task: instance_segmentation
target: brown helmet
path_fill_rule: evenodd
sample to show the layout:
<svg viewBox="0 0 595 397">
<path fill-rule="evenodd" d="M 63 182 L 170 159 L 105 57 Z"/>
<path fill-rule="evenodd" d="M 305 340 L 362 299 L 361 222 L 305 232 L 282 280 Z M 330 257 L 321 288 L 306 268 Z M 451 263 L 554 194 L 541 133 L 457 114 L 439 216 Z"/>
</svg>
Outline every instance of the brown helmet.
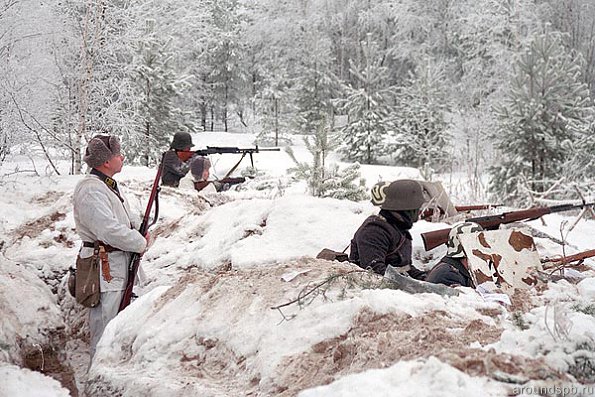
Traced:
<svg viewBox="0 0 595 397">
<path fill-rule="evenodd" d="M 174 136 L 172 142 L 170 146 L 171 149 L 179 150 L 183 150 L 190 147 L 194 146 L 193 144 L 191 135 L 187 132 L 177 132 Z"/>
<path fill-rule="evenodd" d="M 371 201 L 374 205 L 379 206 L 384 210 L 395 211 L 415 210 L 420 209 L 425 200 L 422 188 L 418 181 L 410 180 L 399 180 L 392 182 L 379 182 L 373 187 L 371 193 L 372 197 Z"/>
</svg>

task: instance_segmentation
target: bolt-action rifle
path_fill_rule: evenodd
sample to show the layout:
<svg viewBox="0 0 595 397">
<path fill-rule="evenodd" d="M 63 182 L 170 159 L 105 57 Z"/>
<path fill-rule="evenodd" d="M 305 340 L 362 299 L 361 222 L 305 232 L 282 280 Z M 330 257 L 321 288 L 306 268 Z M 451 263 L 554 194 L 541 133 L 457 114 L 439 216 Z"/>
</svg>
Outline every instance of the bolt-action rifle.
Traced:
<svg viewBox="0 0 595 397">
<path fill-rule="evenodd" d="M 487 230 L 491 230 L 498 229 L 501 224 L 506 224 L 521 221 L 527 221 L 537 219 L 547 214 L 561 212 L 588 207 L 593 207 L 595 203 L 583 203 L 577 204 L 564 204 L 547 207 L 534 207 L 524 210 L 507 212 L 500 214 L 468 218 L 466 221 L 470 222 L 474 222 L 480 225 Z M 421 234 L 426 252 L 438 246 L 447 242 L 449 233 L 451 229 L 447 228 Z"/>
<path fill-rule="evenodd" d="M 476 205 L 458 205 L 454 207 L 457 212 L 466 212 L 480 210 L 485 210 L 495 208 L 501 206 L 501 204 L 480 204 Z M 431 217 L 434 213 L 434 208 L 427 208 L 420 214 L 420 219 L 426 219 Z"/>
<path fill-rule="evenodd" d="M 159 164 L 148 202 L 141 225 L 139 229 L 139 233 L 144 236 L 147 234 L 149 228 L 156 223 L 159 212 L 159 202 L 158 197 L 160 189 L 159 183 L 163 169 L 163 159 L 166 153 L 164 153 Z M 128 266 L 128 277 L 126 287 L 123 294 L 118 311 L 119 312 L 123 310 L 130 304 L 133 293 L 133 288 L 142 255 L 139 253 L 133 253 Z M 150 221 L 150 214 L 154 203 L 155 205 L 155 213 L 152 221 Z"/>
<path fill-rule="evenodd" d="M 556 267 L 564 265 L 571 263 L 577 262 L 580 264 L 587 258 L 595 257 L 595 249 L 585 251 L 581 252 L 575 254 L 562 257 L 563 256 L 559 256 L 548 258 L 542 258 L 541 261 L 544 265 L 544 267 Z"/>
</svg>

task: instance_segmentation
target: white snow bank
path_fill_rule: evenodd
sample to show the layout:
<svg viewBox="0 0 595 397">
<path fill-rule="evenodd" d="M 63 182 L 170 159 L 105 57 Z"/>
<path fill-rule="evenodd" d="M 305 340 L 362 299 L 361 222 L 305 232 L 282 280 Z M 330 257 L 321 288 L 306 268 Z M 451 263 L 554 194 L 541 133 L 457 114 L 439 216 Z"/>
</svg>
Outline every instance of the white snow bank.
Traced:
<svg viewBox="0 0 595 397">
<path fill-rule="evenodd" d="M 46 284 L 36 275 L 36 270 L 28 266 L 15 263 L 5 259 L 0 253 L 0 319 L 0 361 L 8 362 L 17 364 L 21 363 L 21 346 L 46 345 L 49 340 L 49 335 L 52 331 L 64 326 L 56 298 Z"/>
<path fill-rule="evenodd" d="M 58 381 L 42 374 L 31 370 L 0 362 L 0 397 L 11 397 L 15 396 L 22 397 L 69 397 L 70 393 L 67 389 L 63 388 Z"/>
<path fill-rule="evenodd" d="M 502 333 L 501 340 L 484 348 L 488 349 L 494 347 L 497 352 L 504 352 L 534 358 L 543 357 L 546 363 L 553 368 L 566 372 L 574 363 L 574 353 L 578 350 L 580 345 L 585 343 L 592 346 L 595 339 L 595 316 L 580 311 L 587 305 L 592 303 L 592 299 L 578 294 L 579 288 L 567 282 L 563 281 L 556 283 L 549 283 L 549 290 L 544 296 L 546 301 L 544 306 L 537 307 L 522 315 L 523 328 L 519 326 L 519 321 L 503 324 L 508 328 Z M 592 292 L 594 278 L 588 278 L 581 282 L 589 297 Z"/>
<path fill-rule="evenodd" d="M 595 278 L 586 278 L 577 284 L 577 287 L 578 291 L 583 298 L 591 301 L 595 300 Z"/>
<path fill-rule="evenodd" d="M 259 378 L 262 391 L 273 385 L 284 360 L 308 351 L 318 343 L 338 337 L 348 332 L 356 316 L 364 309 L 381 314 L 389 313 L 416 316 L 432 311 L 449 312 L 453 318 L 468 320 L 479 319 L 494 325 L 494 320 L 480 314 L 471 308 L 494 308 L 494 304 L 484 303 L 478 295 L 471 293 L 454 298 L 446 298 L 431 294 L 412 295 L 396 290 L 348 290 L 346 294 L 336 289 L 326 292 L 328 300 L 316 299 L 301 310 L 296 304 L 283 308 L 283 314 L 291 321 L 283 321 L 283 315 L 270 307 L 294 299 L 309 282 L 314 284 L 328 277 L 329 262 L 310 260 L 303 262 L 284 265 L 264 266 L 217 275 L 192 272 L 176 286 L 169 289 L 165 287 L 155 289 L 135 302 L 109 324 L 99 344 L 90 376 L 96 381 L 107 381 L 121 391 L 138 393 L 142 390 L 154 393 L 167 393 L 177 384 L 196 384 L 198 388 L 205 380 L 193 379 L 186 362 L 218 360 L 231 377 Z M 141 389 L 131 387 L 126 374 L 141 372 L 145 375 Z M 304 271 L 290 282 L 282 281 L 282 275 L 295 269 Z M 238 360 L 245 366 L 239 375 L 233 367 Z M 175 381 L 163 385 L 162 376 Z M 339 265 L 344 269 L 351 269 L 351 265 Z M 122 363 L 116 368 L 114 362 Z"/>
<path fill-rule="evenodd" d="M 420 360 L 400 362 L 388 368 L 370 370 L 360 373 L 346 376 L 328 385 L 313 388 L 300 392 L 298 397 L 321 397 L 330 396 L 353 397 L 367 396 L 384 397 L 392 397 L 397 395 L 401 397 L 455 397 L 500 396 L 507 395 L 505 387 L 492 381 L 482 378 L 474 378 L 433 357 L 426 360 Z"/>
</svg>

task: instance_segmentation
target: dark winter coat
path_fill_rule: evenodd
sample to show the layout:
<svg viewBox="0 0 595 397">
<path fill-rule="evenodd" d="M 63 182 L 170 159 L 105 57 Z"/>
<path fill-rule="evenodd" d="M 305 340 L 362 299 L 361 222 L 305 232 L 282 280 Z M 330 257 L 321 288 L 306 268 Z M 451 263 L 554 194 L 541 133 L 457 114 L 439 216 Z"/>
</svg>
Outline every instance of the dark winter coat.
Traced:
<svg viewBox="0 0 595 397">
<path fill-rule="evenodd" d="M 381 211 L 380 215 L 374 215 L 367 218 L 356 232 L 351 242 L 350 261 L 365 269 L 371 268 L 376 273 L 383 275 L 388 265 L 398 267 L 411 266 L 411 270 L 408 273 L 415 278 L 423 279 L 425 273 L 420 271 L 412 266 L 412 238 L 408 230 L 412 225 L 405 222 L 401 222 L 393 217 L 385 211 Z"/>
<path fill-rule="evenodd" d="M 190 165 L 180 160 L 175 150 L 168 150 L 163 159 L 163 169 L 161 183 L 166 186 L 178 187 L 181 178 L 182 178 L 188 173 Z"/>
<path fill-rule="evenodd" d="M 468 271 L 462 263 L 460 259 L 448 257 L 444 257 L 427 275 L 426 280 L 428 282 L 450 286 L 456 286 L 475 287 Z"/>
</svg>

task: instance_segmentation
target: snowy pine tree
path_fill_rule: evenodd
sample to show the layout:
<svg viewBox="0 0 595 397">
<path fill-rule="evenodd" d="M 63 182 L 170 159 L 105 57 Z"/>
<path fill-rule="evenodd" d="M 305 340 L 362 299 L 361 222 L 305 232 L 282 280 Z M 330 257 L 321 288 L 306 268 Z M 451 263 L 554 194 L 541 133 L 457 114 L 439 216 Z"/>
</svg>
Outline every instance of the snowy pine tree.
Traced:
<svg viewBox="0 0 595 397">
<path fill-rule="evenodd" d="M 444 82 L 444 75 L 439 67 L 426 66 L 421 67 L 417 74 L 411 74 L 405 85 L 397 95 L 397 104 L 394 113 L 395 134 L 394 135 L 395 141 L 387 146 L 387 151 L 392 152 L 398 164 L 408 165 L 422 170 L 425 178 L 429 180 L 433 171 L 443 171 L 450 157 L 446 148 L 450 139 L 446 118 L 449 108 Z"/>
<path fill-rule="evenodd" d="M 279 146 L 279 140 L 289 128 L 290 121 L 286 110 L 288 101 L 288 81 L 287 74 L 283 67 L 272 60 L 266 63 L 267 68 L 260 71 L 262 75 L 262 79 L 259 92 L 255 99 L 255 108 L 259 115 L 260 132 L 257 137 L 257 141 L 261 144 L 271 144 L 275 146 Z"/>
<path fill-rule="evenodd" d="M 211 131 L 213 127 L 214 118 L 223 121 L 223 130 L 228 132 L 231 115 L 234 109 L 238 107 L 242 99 L 243 91 L 247 81 L 247 71 L 243 68 L 244 44 L 242 40 L 244 19 L 242 15 L 241 4 L 238 0 L 207 0 L 206 2 L 210 15 L 211 26 L 207 41 L 206 51 L 204 55 L 208 74 L 206 83 L 210 86 L 212 103 L 207 104 L 211 114 Z"/>
<path fill-rule="evenodd" d="M 532 191 L 543 191 L 552 183 L 560 178 L 563 164 L 577 154 L 572 151 L 572 144 L 583 135 L 583 131 L 588 130 L 592 119 L 593 109 L 587 86 L 581 82 L 581 70 L 580 59 L 574 59 L 572 55 L 565 50 L 561 36 L 557 33 L 546 33 L 535 37 L 526 51 L 521 56 L 515 66 L 511 83 L 503 103 L 495 109 L 499 122 L 497 130 L 493 137 L 500 152 L 500 162 L 491 168 L 490 191 L 505 199 L 518 199 L 521 192 L 520 187 L 526 179 Z"/>
<path fill-rule="evenodd" d="M 595 152 L 595 124 L 594 115 L 590 115 L 591 123 L 587 124 L 588 116 L 577 128 L 577 136 L 572 145 L 568 150 L 572 155 L 568 157 L 566 162 L 562 168 L 562 174 L 566 181 L 572 181 L 576 185 L 580 186 L 582 192 L 591 194 L 595 194 L 592 179 L 595 174 L 595 163 L 593 160 L 593 155 Z M 572 197 L 576 198 L 576 193 L 574 189 L 570 189 Z"/>
<path fill-rule="evenodd" d="M 315 132 L 322 121 L 333 117 L 333 100 L 337 95 L 339 87 L 339 82 L 332 72 L 331 59 L 329 58 L 330 44 L 327 40 L 321 40 L 317 37 L 315 32 L 310 32 L 301 39 L 306 41 L 306 46 L 302 49 L 303 55 L 298 66 L 296 78 L 294 78 L 291 93 L 296 114 L 294 122 L 296 132 L 304 134 L 311 134 Z"/>
<path fill-rule="evenodd" d="M 392 124 L 389 117 L 391 108 L 390 103 L 391 87 L 386 88 L 388 72 L 386 67 L 382 65 L 383 57 L 376 44 L 370 40 L 369 34 L 368 39 L 363 45 L 363 62 L 360 66 L 351 62 L 351 73 L 358 79 L 358 85 L 354 87 L 350 85 L 345 87 L 346 98 L 341 101 L 342 109 L 348 116 L 348 121 L 346 126 L 342 128 L 341 134 L 342 146 L 341 151 L 347 159 L 367 164 L 371 164 L 384 154 L 384 141 L 392 127 Z"/>
<path fill-rule="evenodd" d="M 309 137 L 304 137 L 305 146 L 311 154 L 313 159 L 311 164 L 298 161 L 290 146 L 286 150 L 287 152 L 296 165 L 296 167 L 290 170 L 294 175 L 296 179 L 301 179 L 305 180 L 312 195 L 318 197 L 329 197 L 341 199 L 347 199 L 355 201 L 363 200 L 366 196 L 365 180 L 361 178 L 360 171 L 360 166 L 357 162 L 342 170 L 335 163 L 327 167 L 326 160 L 329 152 L 337 148 L 336 139 L 330 135 L 330 129 L 324 122 L 319 125 L 313 138 L 311 143 Z"/>
<path fill-rule="evenodd" d="M 135 85 L 141 107 L 140 114 L 142 121 L 141 131 L 142 139 L 133 139 L 128 143 L 127 148 L 132 154 L 132 160 L 139 161 L 142 157 L 142 162 L 146 165 L 150 164 L 152 159 L 158 159 L 161 152 L 168 147 L 173 133 L 180 131 L 192 131 L 196 128 L 192 123 L 184 124 L 184 113 L 175 106 L 175 101 L 183 89 L 189 86 L 188 77 L 178 74 L 174 67 L 174 58 L 170 40 L 164 40 L 155 33 L 155 20 L 147 20 L 145 36 L 138 44 L 138 52 L 133 63 L 136 73 Z"/>
</svg>

